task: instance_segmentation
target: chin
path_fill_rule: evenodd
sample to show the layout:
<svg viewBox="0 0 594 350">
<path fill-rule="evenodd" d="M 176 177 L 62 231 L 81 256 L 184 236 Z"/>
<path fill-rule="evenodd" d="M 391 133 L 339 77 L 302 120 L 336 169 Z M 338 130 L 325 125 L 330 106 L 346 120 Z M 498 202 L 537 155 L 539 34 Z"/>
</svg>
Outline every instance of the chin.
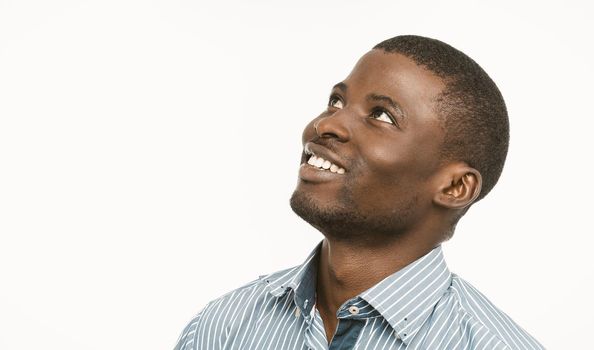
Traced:
<svg viewBox="0 0 594 350">
<path fill-rule="evenodd" d="M 325 236 L 330 239 L 368 244 L 381 244 L 387 240 L 395 238 L 403 232 L 402 228 L 411 218 L 410 207 L 405 207 L 399 210 L 399 215 L 390 214 L 384 216 L 375 211 L 368 213 L 362 212 L 355 203 L 345 202 L 347 204 L 339 205 L 336 201 L 333 205 L 326 202 L 320 202 L 313 194 L 295 189 L 290 199 L 290 205 L 293 211 L 301 218 L 319 231 Z M 413 198 L 412 203 L 417 201 Z"/>
<path fill-rule="evenodd" d="M 301 218 L 329 238 L 333 238 L 342 240 L 347 239 L 352 239 L 354 235 L 359 235 L 364 232 L 361 228 L 365 226 L 359 213 L 340 205 L 325 205 L 310 194 L 297 190 L 293 192 L 290 201 L 290 205 L 293 211 Z"/>
</svg>

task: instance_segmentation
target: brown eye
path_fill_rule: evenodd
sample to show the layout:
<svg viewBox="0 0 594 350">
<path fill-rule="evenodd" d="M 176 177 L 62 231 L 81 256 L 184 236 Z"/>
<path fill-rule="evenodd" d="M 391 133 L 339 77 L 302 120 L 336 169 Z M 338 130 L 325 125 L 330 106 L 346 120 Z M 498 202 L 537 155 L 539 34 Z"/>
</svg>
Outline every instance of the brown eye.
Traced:
<svg viewBox="0 0 594 350">
<path fill-rule="evenodd" d="M 389 113 L 382 109 L 376 109 L 371 113 L 371 117 L 375 119 L 393 124 L 395 124 L 394 121 L 392 117 Z"/>
<path fill-rule="evenodd" d="M 335 96 L 331 96 L 329 100 L 328 105 L 330 107 L 338 108 L 339 109 L 343 108 L 343 103 L 341 99 Z"/>
</svg>

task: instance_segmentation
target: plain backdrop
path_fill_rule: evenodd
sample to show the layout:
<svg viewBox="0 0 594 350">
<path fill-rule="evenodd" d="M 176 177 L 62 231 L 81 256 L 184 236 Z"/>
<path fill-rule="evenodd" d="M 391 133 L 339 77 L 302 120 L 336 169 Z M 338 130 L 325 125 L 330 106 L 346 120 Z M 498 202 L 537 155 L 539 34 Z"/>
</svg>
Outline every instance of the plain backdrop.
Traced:
<svg viewBox="0 0 594 350">
<path fill-rule="evenodd" d="M 470 282 L 550 349 L 576 349 L 591 344 L 594 285 L 592 256 L 593 100 L 594 63 L 592 8 L 588 2 L 499 1 L 489 5 L 474 1 L 440 2 L 385 1 L 207 2 L 178 0 L 26 1 L 0 1 L 0 349 L 170 349 L 186 324 L 207 302 L 266 273 L 300 264 L 323 236 L 293 213 L 288 202 L 297 181 L 303 127 L 325 108 L 331 86 L 345 78 L 359 57 L 380 41 L 401 34 L 417 34 L 441 39 L 471 56 L 490 74 L 506 98 L 511 124 L 511 141 L 506 165 L 497 187 L 462 219 L 453 240 L 443 244 L 450 269 Z"/>
</svg>

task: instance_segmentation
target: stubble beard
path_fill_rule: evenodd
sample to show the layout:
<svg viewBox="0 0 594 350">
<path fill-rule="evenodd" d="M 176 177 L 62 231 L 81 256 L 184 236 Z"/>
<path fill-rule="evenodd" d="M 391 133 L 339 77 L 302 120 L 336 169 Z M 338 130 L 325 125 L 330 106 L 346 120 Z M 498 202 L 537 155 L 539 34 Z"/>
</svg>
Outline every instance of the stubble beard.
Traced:
<svg viewBox="0 0 594 350">
<path fill-rule="evenodd" d="M 389 241 L 398 239 L 404 231 L 407 223 L 418 200 L 418 196 L 413 196 L 405 203 L 395 210 L 393 215 L 386 215 L 375 211 L 368 213 L 360 209 L 347 185 L 339 191 L 338 199 L 331 205 L 323 205 L 315 197 L 315 193 L 295 190 L 290 199 L 290 206 L 297 215 L 321 232 L 326 238 L 355 245 L 375 246 L 384 244 Z"/>
</svg>

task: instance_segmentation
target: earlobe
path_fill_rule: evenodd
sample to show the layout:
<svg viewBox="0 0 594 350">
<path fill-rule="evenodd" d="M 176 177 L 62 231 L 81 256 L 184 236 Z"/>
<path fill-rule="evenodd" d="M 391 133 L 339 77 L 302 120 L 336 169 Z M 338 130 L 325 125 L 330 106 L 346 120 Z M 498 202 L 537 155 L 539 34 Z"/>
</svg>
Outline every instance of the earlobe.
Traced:
<svg viewBox="0 0 594 350">
<path fill-rule="evenodd" d="M 479 195 L 482 187 L 482 178 L 480 174 L 477 170 L 466 165 L 452 167 L 445 172 L 438 190 L 434 198 L 434 203 L 440 206 L 451 209 L 462 209 L 473 203 Z"/>
</svg>

